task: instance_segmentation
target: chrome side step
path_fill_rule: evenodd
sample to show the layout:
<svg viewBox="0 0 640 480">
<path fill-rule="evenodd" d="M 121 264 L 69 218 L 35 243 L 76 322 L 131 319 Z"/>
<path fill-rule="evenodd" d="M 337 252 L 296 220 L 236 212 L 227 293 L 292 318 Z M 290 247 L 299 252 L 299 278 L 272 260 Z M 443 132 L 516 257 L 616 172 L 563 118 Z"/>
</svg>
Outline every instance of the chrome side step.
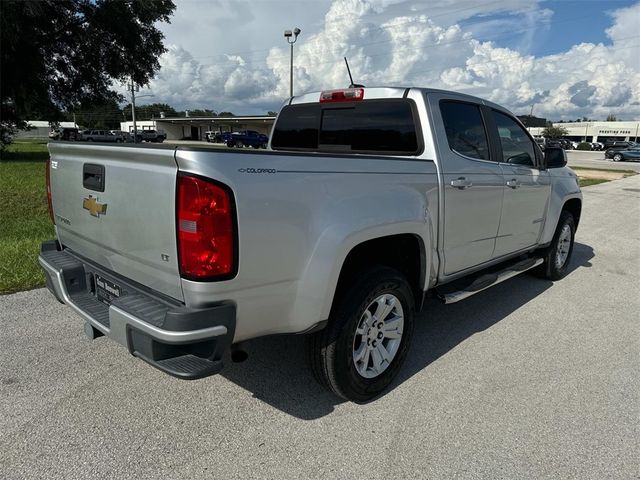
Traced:
<svg viewBox="0 0 640 480">
<path fill-rule="evenodd" d="M 458 302 L 482 291 L 538 266 L 545 261 L 541 258 L 530 258 L 521 261 L 501 271 L 483 275 L 477 278 L 472 284 L 461 290 L 446 293 L 438 294 L 438 298 L 446 304 L 450 304 Z"/>
</svg>

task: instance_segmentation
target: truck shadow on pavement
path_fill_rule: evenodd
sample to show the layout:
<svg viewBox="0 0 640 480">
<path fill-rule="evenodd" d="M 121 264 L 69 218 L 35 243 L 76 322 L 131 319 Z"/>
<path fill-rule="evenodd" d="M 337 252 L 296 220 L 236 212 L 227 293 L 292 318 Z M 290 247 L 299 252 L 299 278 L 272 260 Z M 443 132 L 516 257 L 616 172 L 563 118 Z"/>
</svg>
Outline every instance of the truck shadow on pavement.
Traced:
<svg viewBox="0 0 640 480">
<path fill-rule="evenodd" d="M 428 299 L 423 312 L 417 317 L 412 345 L 403 368 L 384 396 L 473 335 L 491 327 L 554 285 L 553 282 L 524 274 L 498 285 L 456 304 L 445 305 L 434 299 Z M 235 365 L 228 357 L 221 375 L 250 392 L 258 399 L 281 411 L 304 420 L 313 420 L 331 413 L 336 405 L 345 402 L 328 392 L 315 381 L 306 361 L 304 336 L 291 335 L 266 337 L 249 342 L 246 349 L 249 355 L 248 361 Z M 590 261 L 594 256 L 593 248 L 576 242 L 569 274 L 579 268 L 591 267 Z"/>
</svg>

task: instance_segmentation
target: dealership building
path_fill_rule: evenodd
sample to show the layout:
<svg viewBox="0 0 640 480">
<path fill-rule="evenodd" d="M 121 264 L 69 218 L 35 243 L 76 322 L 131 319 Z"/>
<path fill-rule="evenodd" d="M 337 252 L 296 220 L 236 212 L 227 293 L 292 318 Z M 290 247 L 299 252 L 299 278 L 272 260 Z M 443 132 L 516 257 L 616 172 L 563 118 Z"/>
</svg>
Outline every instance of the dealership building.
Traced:
<svg viewBox="0 0 640 480">
<path fill-rule="evenodd" d="M 223 132 L 243 130 L 254 130 L 264 134 L 269 135 L 276 117 L 267 115 L 256 115 L 252 116 L 208 117 L 163 117 L 151 120 L 142 120 L 137 122 L 137 128 L 142 130 L 151 129 L 163 131 L 167 136 L 167 140 L 206 140 L 205 132 L 210 131 Z M 552 124 L 557 127 L 564 127 L 569 133 L 563 137 L 574 141 L 603 142 L 619 140 L 640 142 L 640 121 L 616 121 L 562 122 Z M 18 137 L 27 137 L 46 138 L 51 128 L 49 121 L 29 121 L 30 130 L 19 132 Z M 530 118 L 520 117 L 532 136 L 541 136 L 544 126 L 532 126 L 544 124 L 545 120 L 535 123 Z M 120 130 L 130 133 L 133 129 L 133 121 L 126 121 L 120 123 Z M 72 122 L 60 122 L 60 126 L 70 128 L 79 127 Z"/>
<path fill-rule="evenodd" d="M 136 122 L 138 129 L 152 129 L 164 131 L 168 140 L 205 140 L 205 132 L 210 131 L 223 132 L 243 130 L 254 130 L 264 134 L 269 135 L 276 116 L 260 115 L 258 116 L 209 117 L 170 117 Z M 569 122 L 553 123 L 554 126 L 567 128 L 568 134 L 563 137 L 574 141 L 603 142 L 617 140 L 640 141 L 640 121 L 617 121 L 613 122 L 601 121 L 591 122 Z M 121 130 L 127 132 L 133 131 L 133 121 L 121 122 Z M 533 136 L 540 136 L 544 128 L 540 126 L 536 127 L 532 126 L 527 128 Z"/>
<path fill-rule="evenodd" d="M 205 131 L 225 132 L 243 130 L 253 130 L 266 135 L 270 134 L 271 128 L 275 120 L 275 116 L 258 115 L 253 116 L 211 117 L 162 117 L 158 119 L 140 121 L 136 121 L 136 127 L 140 130 L 154 129 L 166 133 L 168 140 L 206 140 Z M 133 131 L 133 121 L 127 121 L 120 124 L 122 131 L 129 132 Z"/>
<path fill-rule="evenodd" d="M 599 142 L 603 142 L 618 140 L 640 142 L 640 121 L 591 121 L 589 122 L 571 122 L 553 123 L 554 127 L 564 127 L 569 133 L 562 137 L 574 141 Z M 529 127 L 528 129 L 531 134 L 535 136 L 542 136 L 543 127 Z"/>
</svg>

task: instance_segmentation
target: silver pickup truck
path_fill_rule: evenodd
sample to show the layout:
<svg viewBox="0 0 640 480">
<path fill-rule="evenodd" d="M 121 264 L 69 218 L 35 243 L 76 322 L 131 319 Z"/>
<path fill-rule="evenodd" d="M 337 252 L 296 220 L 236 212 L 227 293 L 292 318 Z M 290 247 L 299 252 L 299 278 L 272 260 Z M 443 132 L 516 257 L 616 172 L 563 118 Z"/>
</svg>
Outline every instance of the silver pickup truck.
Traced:
<svg viewBox="0 0 640 480">
<path fill-rule="evenodd" d="M 57 142 L 49 143 L 48 193 L 58 239 L 43 243 L 39 260 L 45 271 L 49 290 L 82 318 L 91 339 L 104 334 L 125 346 L 129 352 L 167 373 L 186 380 L 204 377 L 221 371 L 223 354 L 230 350 L 232 359 L 242 358 L 244 341 L 271 334 L 308 334 L 310 367 L 320 382 L 342 398 L 365 403 L 387 388 L 408 353 L 415 317 L 429 294 L 451 304 L 530 269 L 553 281 L 566 275 L 583 202 L 576 174 L 567 167 L 563 149 L 547 148 L 544 154 L 518 120 L 504 108 L 481 99 L 453 92 L 415 88 L 355 88 L 306 94 L 289 100 L 278 115 L 267 150 L 216 150 L 203 147 L 147 145 L 106 145 Z"/>
</svg>

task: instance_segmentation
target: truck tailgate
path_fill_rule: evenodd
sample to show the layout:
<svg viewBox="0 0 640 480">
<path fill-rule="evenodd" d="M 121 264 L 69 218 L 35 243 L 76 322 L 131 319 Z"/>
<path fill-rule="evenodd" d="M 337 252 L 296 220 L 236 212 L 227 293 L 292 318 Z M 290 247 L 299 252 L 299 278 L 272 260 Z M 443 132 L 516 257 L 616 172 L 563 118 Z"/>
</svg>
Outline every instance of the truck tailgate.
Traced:
<svg viewBox="0 0 640 480">
<path fill-rule="evenodd" d="M 111 146 L 76 143 L 50 143 L 52 202 L 59 242 L 65 247 L 121 275 L 178 300 L 183 300 L 178 264 L 175 222 L 175 199 L 177 168 L 173 147 L 124 145 Z"/>
</svg>

